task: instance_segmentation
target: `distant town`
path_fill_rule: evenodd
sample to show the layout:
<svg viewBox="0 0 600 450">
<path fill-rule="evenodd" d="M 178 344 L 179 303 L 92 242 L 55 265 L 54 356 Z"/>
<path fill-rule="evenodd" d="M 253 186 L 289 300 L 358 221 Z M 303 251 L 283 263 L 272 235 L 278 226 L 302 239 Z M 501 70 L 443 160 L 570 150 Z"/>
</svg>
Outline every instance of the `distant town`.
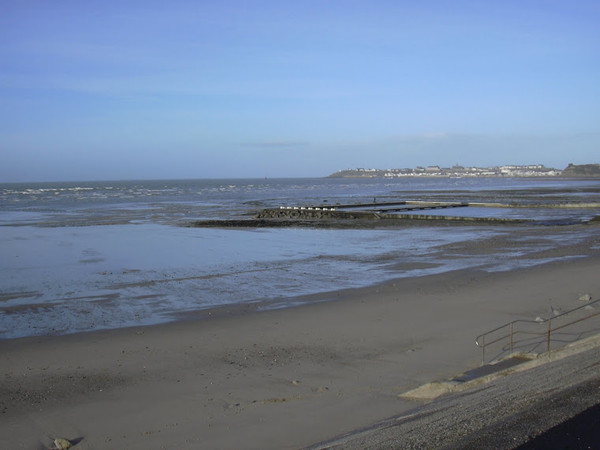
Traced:
<svg viewBox="0 0 600 450">
<path fill-rule="evenodd" d="M 538 164 L 536 165 L 509 165 L 490 167 L 465 167 L 458 165 L 448 168 L 437 166 L 395 169 L 384 169 L 362 168 L 341 170 L 329 176 L 343 178 L 391 178 L 414 177 L 445 177 L 452 178 L 475 177 L 574 177 L 579 178 L 600 177 L 600 164 L 590 164 L 578 165 L 570 164 L 564 169 L 557 169 Z"/>
</svg>

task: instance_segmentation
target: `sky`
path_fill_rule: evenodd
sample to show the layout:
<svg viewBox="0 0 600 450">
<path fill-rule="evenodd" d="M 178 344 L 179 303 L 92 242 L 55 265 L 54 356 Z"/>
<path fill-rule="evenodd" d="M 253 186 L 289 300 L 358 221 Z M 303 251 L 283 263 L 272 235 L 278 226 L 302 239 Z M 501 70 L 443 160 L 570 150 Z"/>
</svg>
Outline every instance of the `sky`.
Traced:
<svg viewBox="0 0 600 450">
<path fill-rule="evenodd" d="M 433 165 L 491 166 L 509 164 L 542 164 L 557 168 L 600 161 L 600 3 L 596 0 L 411 1 L 405 0 L 240 1 L 0 0 L 0 182 L 141 179 L 283 177 L 319 177 L 347 168 L 399 168 Z"/>
</svg>

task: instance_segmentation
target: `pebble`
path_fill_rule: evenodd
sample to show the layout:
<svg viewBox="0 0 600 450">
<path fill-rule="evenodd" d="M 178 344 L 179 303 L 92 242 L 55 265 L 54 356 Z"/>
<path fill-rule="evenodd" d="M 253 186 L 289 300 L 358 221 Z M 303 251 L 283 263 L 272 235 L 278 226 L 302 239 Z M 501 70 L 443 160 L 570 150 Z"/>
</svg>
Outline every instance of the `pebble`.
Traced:
<svg viewBox="0 0 600 450">
<path fill-rule="evenodd" d="M 72 443 L 68 440 L 63 438 L 58 438 L 54 440 L 54 447 L 52 447 L 56 450 L 64 450 L 68 449 L 72 447 Z"/>
</svg>

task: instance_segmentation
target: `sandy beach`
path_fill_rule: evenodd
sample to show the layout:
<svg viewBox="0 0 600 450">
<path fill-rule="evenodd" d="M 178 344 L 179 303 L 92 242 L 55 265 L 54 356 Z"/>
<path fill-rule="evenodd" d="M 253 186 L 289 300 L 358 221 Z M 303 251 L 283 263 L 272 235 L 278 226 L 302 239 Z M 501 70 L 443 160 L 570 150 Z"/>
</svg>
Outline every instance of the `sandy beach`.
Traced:
<svg viewBox="0 0 600 450">
<path fill-rule="evenodd" d="M 398 398 L 400 394 L 431 381 L 446 379 L 480 365 L 481 353 L 474 343 L 476 335 L 509 321 L 547 315 L 549 307 L 565 310 L 580 306 L 583 293 L 600 298 L 600 260 L 597 240 L 542 253 L 539 257 L 574 257 L 518 270 L 491 272 L 471 269 L 397 280 L 371 287 L 319 294 L 303 299 L 311 301 L 299 307 L 261 311 L 249 306 L 199 312 L 193 319 L 162 325 L 46 337 L 33 337 L 0 341 L 0 448 L 49 449 L 54 438 L 61 437 L 76 441 L 76 449 L 109 448 L 147 449 L 152 448 L 303 448 L 417 408 L 419 402 Z M 483 251 L 462 243 L 464 252 Z"/>
</svg>

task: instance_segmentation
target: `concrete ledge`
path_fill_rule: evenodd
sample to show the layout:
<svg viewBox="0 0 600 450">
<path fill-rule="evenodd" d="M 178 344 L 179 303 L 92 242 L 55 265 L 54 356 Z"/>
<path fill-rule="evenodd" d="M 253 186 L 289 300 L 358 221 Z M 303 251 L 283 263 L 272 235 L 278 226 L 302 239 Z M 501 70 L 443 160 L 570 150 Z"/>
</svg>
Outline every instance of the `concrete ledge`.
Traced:
<svg viewBox="0 0 600 450">
<path fill-rule="evenodd" d="M 456 379 L 431 382 L 397 396 L 405 400 L 422 401 L 430 401 L 446 394 L 450 394 L 460 392 L 485 384 L 498 378 L 537 367 L 550 362 L 559 360 L 569 356 L 577 354 L 596 347 L 600 346 L 600 333 L 582 340 L 568 345 L 560 349 L 537 355 L 518 355 L 528 360 L 519 364 L 513 365 L 508 368 L 502 368 L 502 360 L 498 365 L 499 370 L 483 376 L 475 378 L 470 381 L 464 382 L 456 381 Z M 511 355 L 510 359 L 517 355 Z"/>
</svg>

